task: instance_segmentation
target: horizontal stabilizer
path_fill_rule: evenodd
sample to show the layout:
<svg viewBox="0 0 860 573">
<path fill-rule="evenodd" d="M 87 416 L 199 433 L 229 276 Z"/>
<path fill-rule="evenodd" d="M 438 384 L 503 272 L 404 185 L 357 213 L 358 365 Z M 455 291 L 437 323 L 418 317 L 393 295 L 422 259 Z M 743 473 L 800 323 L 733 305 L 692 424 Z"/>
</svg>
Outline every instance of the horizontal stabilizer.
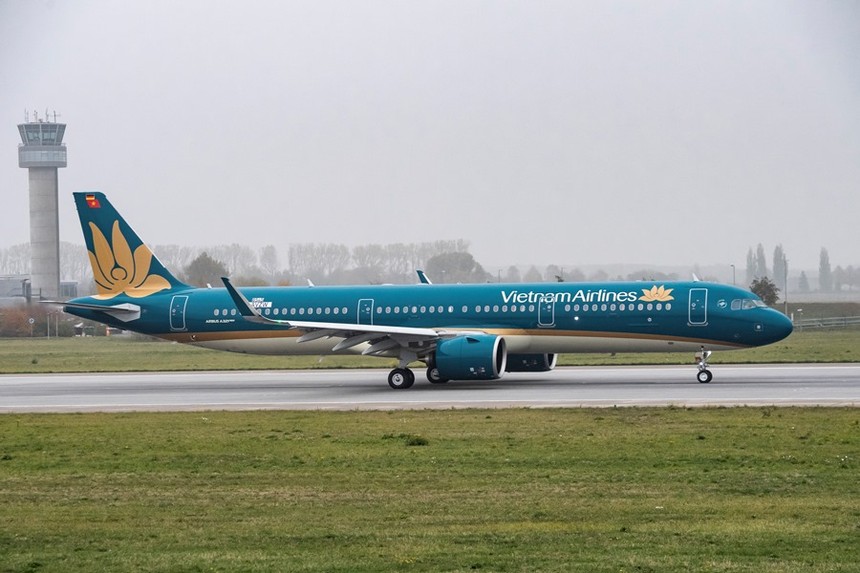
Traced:
<svg viewBox="0 0 860 573">
<path fill-rule="evenodd" d="M 124 303 L 112 305 L 102 304 L 81 303 L 68 301 L 39 301 L 43 304 L 62 306 L 64 312 L 68 312 L 67 308 L 102 312 L 124 322 L 128 322 L 139 319 L 141 315 L 141 309 L 139 305 L 128 303 Z"/>
<path fill-rule="evenodd" d="M 137 305 L 128 303 L 124 303 L 115 305 L 104 305 L 84 303 L 80 303 L 65 301 L 40 301 L 41 304 L 45 304 L 72 308 L 97 311 L 113 313 L 139 313 L 141 308 Z"/>
</svg>

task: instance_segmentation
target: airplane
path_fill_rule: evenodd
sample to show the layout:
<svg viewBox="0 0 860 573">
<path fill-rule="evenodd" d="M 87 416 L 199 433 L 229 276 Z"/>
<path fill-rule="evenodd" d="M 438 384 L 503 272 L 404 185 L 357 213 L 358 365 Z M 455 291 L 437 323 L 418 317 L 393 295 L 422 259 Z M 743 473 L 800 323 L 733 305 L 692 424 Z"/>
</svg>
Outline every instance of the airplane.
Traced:
<svg viewBox="0 0 860 573">
<path fill-rule="evenodd" d="M 766 306 L 755 294 L 734 286 L 699 281 L 500 284 L 434 284 L 420 271 L 421 284 L 345 286 L 235 287 L 227 276 L 222 278 L 223 288 L 198 288 L 181 282 L 163 265 L 101 192 L 79 192 L 74 195 L 98 294 L 62 301 L 46 301 L 75 316 L 171 341 L 224 351 L 271 355 L 359 354 L 398 360 L 387 379 L 391 389 L 409 389 L 416 380 L 409 364 L 423 362 L 429 383 L 439 384 L 454 380 L 495 380 L 510 372 L 548 372 L 555 367 L 559 353 L 695 352 L 698 382 L 713 380 L 707 363 L 712 351 L 756 347 L 780 341 L 792 333 L 792 322 L 783 314 Z"/>
</svg>

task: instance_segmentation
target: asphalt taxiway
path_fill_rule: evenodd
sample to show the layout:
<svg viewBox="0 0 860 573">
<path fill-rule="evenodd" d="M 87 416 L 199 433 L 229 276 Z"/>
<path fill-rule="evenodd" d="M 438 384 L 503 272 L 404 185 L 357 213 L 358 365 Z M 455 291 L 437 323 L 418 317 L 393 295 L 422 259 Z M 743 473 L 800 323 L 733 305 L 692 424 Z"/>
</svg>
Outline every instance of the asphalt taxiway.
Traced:
<svg viewBox="0 0 860 573">
<path fill-rule="evenodd" d="M 548 373 L 510 374 L 497 381 L 455 382 L 431 386 L 419 372 L 416 385 L 406 391 L 389 389 L 386 370 L 328 370 L 10 375 L 0 376 L 0 413 L 30 412 L 155 411 L 276 409 L 289 410 L 335 410 L 534 407 L 685 406 L 860 406 L 860 364 L 809 365 L 794 364 L 786 365 L 714 365 L 714 380 L 709 384 L 696 383 L 694 367 L 588 367 L 560 368 Z"/>
</svg>

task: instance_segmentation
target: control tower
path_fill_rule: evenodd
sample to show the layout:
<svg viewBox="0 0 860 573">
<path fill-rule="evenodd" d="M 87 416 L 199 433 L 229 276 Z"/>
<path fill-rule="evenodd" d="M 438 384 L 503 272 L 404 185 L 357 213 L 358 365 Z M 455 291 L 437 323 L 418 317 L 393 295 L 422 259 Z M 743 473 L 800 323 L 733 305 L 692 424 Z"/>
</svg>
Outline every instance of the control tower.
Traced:
<svg viewBox="0 0 860 573">
<path fill-rule="evenodd" d="M 17 125 L 23 143 L 18 146 L 19 167 L 29 169 L 29 193 L 31 260 L 31 277 L 30 292 L 32 297 L 53 300 L 58 299 L 60 282 L 59 263 L 58 173 L 58 168 L 67 166 L 67 152 L 63 140 L 66 124 L 56 123 L 56 112 L 52 122 L 47 115 L 42 120 L 34 112 L 34 121 L 25 116 L 25 123 Z"/>
</svg>

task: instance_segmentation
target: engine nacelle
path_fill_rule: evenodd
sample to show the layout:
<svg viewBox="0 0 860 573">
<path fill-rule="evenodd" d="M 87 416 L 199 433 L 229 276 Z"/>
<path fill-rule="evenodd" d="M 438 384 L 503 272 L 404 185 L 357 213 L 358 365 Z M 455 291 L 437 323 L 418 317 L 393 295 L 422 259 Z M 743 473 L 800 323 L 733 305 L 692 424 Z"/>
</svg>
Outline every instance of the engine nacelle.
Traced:
<svg viewBox="0 0 860 573">
<path fill-rule="evenodd" d="M 508 356 L 506 371 L 511 372 L 546 372 L 555 368 L 558 356 L 557 354 L 512 354 Z"/>
<path fill-rule="evenodd" d="M 442 341 L 437 346 L 435 357 L 435 365 L 441 378 L 451 380 L 487 380 L 500 378 L 504 374 L 507 360 L 506 344 L 503 338 L 493 335 L 466 335 Z"/>
</svg>

